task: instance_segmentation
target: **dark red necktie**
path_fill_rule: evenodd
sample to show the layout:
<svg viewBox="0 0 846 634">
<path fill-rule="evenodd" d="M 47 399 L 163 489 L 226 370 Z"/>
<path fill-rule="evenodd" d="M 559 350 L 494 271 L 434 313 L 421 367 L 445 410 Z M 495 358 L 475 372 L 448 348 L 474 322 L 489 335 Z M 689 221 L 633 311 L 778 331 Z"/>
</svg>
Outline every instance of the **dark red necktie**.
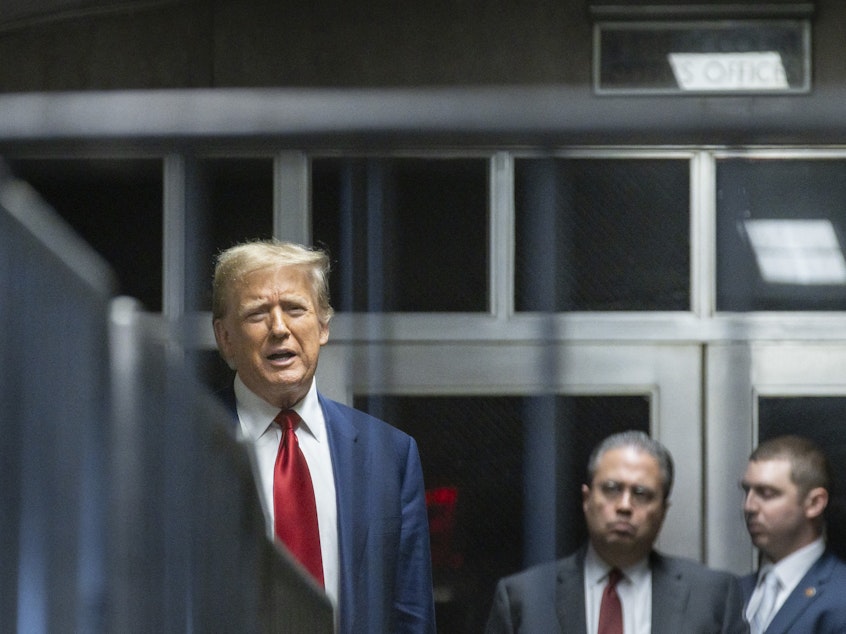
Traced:
<svg viewBox="0 0 846 634">
<path fill-rule="evenodd" d="M 276 535 L 321 585 L 323 585 L 323 570 L 316 508 L 313 485 L 305 458 L 301 450 L 294 430 L 301 420 L 293 410 L 284 410 L 273 420 L 282 428 L 282 436 L 275 464 L 273 494 L 274 516 L 274 526 Z"/>
<path fill-rule="evenodd" d="M 600 608 L 598 634 L 623 634 L 622 605 L 616 589 L 618 582 L 622 579 L 622 574 L 619 569 L 614 568 L 609 573 L 608 578 L 608 582 L 603 592 Z"/>
</svg>

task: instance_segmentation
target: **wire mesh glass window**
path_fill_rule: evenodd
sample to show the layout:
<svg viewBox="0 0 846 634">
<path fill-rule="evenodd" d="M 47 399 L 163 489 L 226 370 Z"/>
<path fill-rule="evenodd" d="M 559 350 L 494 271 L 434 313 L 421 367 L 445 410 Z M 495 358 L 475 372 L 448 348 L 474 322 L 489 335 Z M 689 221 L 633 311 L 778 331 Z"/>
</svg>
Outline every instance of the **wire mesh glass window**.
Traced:
<svg viewBox="0 0 846 634">
<path fill-rule="evenodd" d="M 439 632 L 482 631 L 497 578 L 523 569 L 527 562 L 537 518 L 527 516 L 533 496 L 551 499 L 549 528 L 554 534 L 554 547 L 548 558 L 560 557 L 577 549 L 586 538 L 580 492 L 590 451 L 605 436 L 628 429 L 650 430 L 650 404 L 648 395 L 563 396 L 357 396 L 353 404 L 408 432 L 418 443 L 427 491 Z"/>
<path fill-rule="evenodd" d="M 515 306 L 517 311 L 684 311 L 690 308 L 690 162 L 685 159 L 602 159 L 547 158 L 516 160 L 515 167 L 516 255 Z"/>
<path fill-rule="evenodd" d="M 208 210 L 208 215 L 199 217 L 197 223 L 192 223 L 191 234 L 202 231 L 202 236 L 188 236 L 198 241 L 197 246 L 201 253 L 202 265 L 196 278 L 202 281 L 198 310 L 211 310 L 211 282 L 215 256 L 222 250 L 244 241 L 256 239 L 270 239 L 273 235 L 273 160 L 269 158 L 240 158 L 235 159 L 201 159 L 197 164 L 196 192 L 198 208 Z M 208 226 L 203 226 L 202 221 L 207 218 Z"/>
<path fill-rule="evenodd" d="M 822 159 L 725 159 L 717 161 L 717 311 L 775 311 L 846 310 L 846 261 L 842 250 L 846 240 L 846 161 Z"/>
<path fill-rule="evenodd" d="M 489 310 L 488 253 L 488 164 L 487 159 L 371 158 L 317 158 L 312 160 L 312 218 L 314 242 L 328 248 L 338 271 L 330 280 L 333 303 L 337 311 L 376 312 L 481 312 Z"/>
</svg>

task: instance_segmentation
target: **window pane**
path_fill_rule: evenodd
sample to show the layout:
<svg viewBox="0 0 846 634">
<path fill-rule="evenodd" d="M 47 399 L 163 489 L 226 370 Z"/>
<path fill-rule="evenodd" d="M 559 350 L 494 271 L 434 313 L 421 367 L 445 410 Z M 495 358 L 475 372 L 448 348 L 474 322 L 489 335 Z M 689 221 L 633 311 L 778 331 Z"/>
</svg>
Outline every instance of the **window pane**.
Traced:
<svg viewBox="0 0 846 634">
<path fill-rule="evenodd" d="M 684 160 L 554 159 L 517 160 L 515 167 L 516 247 L 515 307 L 519 311 L 603 311 L 690 310 L 690 255 L 689 162 Z"/>
<path fill-rule="evenodd" d="M 488 192 L 487 161 L 480 159 L 316 159 L 312 161 L 312 202 L 313 232 L 315 243 L 328 247 L 338 272 L 330 278 L 333 304 L 338 311 L 379 312 L 479 312 L 488 310 Z"/>
<path fill-rule="evenodd" d="M 846 160 L 766 160 L 730 159 L 717 162 L 717 309 L 724 311 L 846 310 L 846 265 L 842 250 L 846 233 Z"/>
<path fill-rule="evenodd" d="M 199 310 L 211 310 L 211 282 L 215 256 L 221 251 L 238 243 L 253 239 L 270 239 L 273 235 L 273 161 L 269 158 L 259 158 L 249 159 L 239 158 L 235 159 L 204 159 L 199 162 L 200 183 L 202 200 L 200 204 L 208 210 L 210 240 L 204 247 L 205 257 L 199 271 L 201 286 Z"/>
<path fill-rule="evenodd" d="M 763 441 L 780 435 L 793 434 L 806 437 L 817 443 L 826 454 L 832 466 L 833 476 L 833 494 L 829 502 L 827 517 L 829 525 L 828 536 L 829 546 L 842 557 L 846 556 L 846 473 L 842 467 L 846 462 L 846 421 L 843 414 L 846 409 L 846 397 L 839 396 L 825 397 L 773 397 L 759 398 L 759 439 Z"/>
<path fill-rule="evenodd" d="M 162 306 L 162 194 L 163 190 L 162 163 L 159 159 L 139 160 L 38 159 L 10 161 L 10 166 L 15 174 L 32 185 L 50 206 L 69 223 L 78 234 L 112 266 L 117 275 L 120 293 L 138 298 L 149 311 L 160 311 Z"/>
<path fill-rule="evenodd" d="M 377 396 L 357 396 L 355 406 L 391 422 L 411 435 L 418 443 L 427 488 L 438 626 L 441 632 L 482 631 L 498 577 L 524 569 L 526 521 L 525 495 L 536 488 L 550 487 L 555 503 L 552 523 L 557 524 L 555 557 L 573 552 L 586 538 L 580 492 L 590 451 L 604 436 L 627 429 L 649 430 L 649 399 L 644 396 L 577 396 L 573 397 Z M 549 474 L 534 469 L 538 482 L 527 482 L 527 465 L 540 457 L 527 455 L 530 447 L 540 445 L 554 448 Z M 531 438 L 537 428 L 551 430 L 553 437 Z M 546 428 L 547 420 L 546 414 L 556 423 Z"/>
</svg>

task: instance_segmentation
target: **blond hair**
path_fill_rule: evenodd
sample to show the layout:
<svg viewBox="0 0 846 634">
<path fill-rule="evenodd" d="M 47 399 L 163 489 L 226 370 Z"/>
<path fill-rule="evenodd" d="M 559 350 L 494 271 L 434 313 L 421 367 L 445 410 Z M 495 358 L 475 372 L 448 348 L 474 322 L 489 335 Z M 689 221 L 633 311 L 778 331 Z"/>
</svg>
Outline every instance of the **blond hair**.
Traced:
<svg viewBox="0 0 846 634">
<path fill-rule="evenodd" d="M 330 268 L 330 259 L 325 251 L 291 242 L 285 242 L 273 239 L 247 242 L 229 248 L 221 252 L 216 259 L 213 282 L 212 311 L 214 321 L 223 318 L 228 311 L 227 300 L 229 291 L 235 283 L 251 272 L 265 268 L 290 266 L 301 267 L 307 270 L 316 302 L 318 317 L 323 325 L 327 324 L 334 313 L 330 303 L 328 279 Z"/>
</svg>

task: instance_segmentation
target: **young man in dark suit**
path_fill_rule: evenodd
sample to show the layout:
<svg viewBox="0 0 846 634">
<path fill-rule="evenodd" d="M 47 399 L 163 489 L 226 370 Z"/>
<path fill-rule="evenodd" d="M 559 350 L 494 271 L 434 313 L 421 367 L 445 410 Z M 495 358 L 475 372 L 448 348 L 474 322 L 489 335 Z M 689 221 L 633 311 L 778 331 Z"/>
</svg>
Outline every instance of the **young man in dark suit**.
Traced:
<svg viewBox="0 0 846 634">
<path fill-rule="evenodd" d="M 810 440 L 796 436 L 782 436 L 763 442 L 751 455 L 741 484 L 745 493 L 744 513 L 750 537 L 762 556 L 760 570 L 741 580 L 746 603 L 746 613 L 753 634 L 841 634 L 846 632 L 846 564 L 826 549 L 824 512 L 828 504 L 831 483 L 830 466 L 822 450 Z"/>
</svg>

